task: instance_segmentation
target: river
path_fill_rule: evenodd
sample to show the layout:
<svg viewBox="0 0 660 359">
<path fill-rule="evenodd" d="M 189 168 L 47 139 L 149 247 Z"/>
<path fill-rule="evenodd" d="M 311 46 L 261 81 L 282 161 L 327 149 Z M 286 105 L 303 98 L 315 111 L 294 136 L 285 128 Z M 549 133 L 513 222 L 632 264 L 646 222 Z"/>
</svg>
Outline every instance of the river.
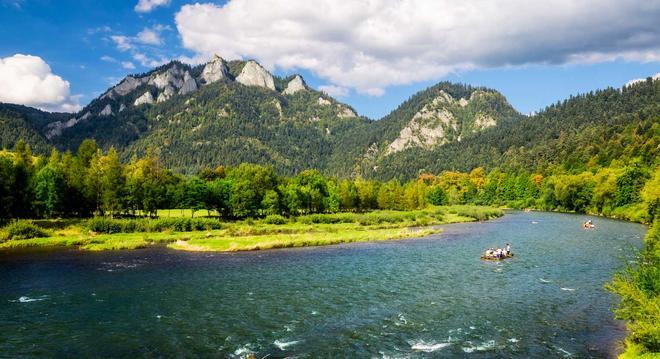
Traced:
<svg viewBox="0 0 660 359">
<path fill-rule="evenodd" d="M 595 217 L 596 230 L 583 230 L 580 224 L 587 216 L 536 212 L 510 212 L 502 218 L 488 222 L 447 225 L 443 233 L 421 239 L 361 243 L 324 247 L 233 253 L 195 253 L 158 249 L 93 253 L 70 250 L 0 253 L 0 357 L 245 357 L 252 353 L 258 358 L 305 357 L 469 357 L 482 358 L 610 357 L 625 334 L 622 323 L 612 320 L 613 297 L 602 286 L 633 257 L 635 250 L 641 248 L 646 226 Z M 515 258 L 500 262 L 483 262 L 478 258 L 484 248 L 503 245 L 511 242 Z"/>
</svg>

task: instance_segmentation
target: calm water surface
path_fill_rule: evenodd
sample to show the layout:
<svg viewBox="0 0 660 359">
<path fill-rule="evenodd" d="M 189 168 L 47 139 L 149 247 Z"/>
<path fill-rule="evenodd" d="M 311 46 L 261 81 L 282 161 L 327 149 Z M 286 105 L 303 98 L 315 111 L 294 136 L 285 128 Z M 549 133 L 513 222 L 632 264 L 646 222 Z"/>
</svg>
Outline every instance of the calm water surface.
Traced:
<svg viewBox="0 0 660 359">
<path fill-rule="evenodd" d="M 586 216 L 513 212 L 502 218 L 488 222 L 445 226 L 445 233 L 423 239 L 366 243 L 326 247 L 228 254 L 190 253 L 160 249 L 123 252 L 83 253 L 73 250 L 45 253 L 5 253 L 0 256 L 0 357 L 243 357 L 253 353 L 259 358 L 298 357 L 487 357 L 609 357 L 624 334 L 621 323 L 613 321 L 610 309 L 615 299 L 602 287 L 641 247 L 645 226 L 596 218 L 597 230 L 583 230 L 580 225 Z M 484 248 L 512 243 L 516 258 L 498 263 L 481 261 L 478 257 Z"/>
</svg>

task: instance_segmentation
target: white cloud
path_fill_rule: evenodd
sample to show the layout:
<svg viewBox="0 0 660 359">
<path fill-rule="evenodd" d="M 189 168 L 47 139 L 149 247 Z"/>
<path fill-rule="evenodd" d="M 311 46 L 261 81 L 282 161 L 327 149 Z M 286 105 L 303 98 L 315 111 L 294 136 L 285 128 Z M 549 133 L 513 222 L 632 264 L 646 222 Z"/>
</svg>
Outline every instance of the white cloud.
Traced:
<svg viewBox="0 0 660 359">
<path fill-rule="evenodd" d="M 208 57 L 217 53 L 229 59 L 254 58 L 270 69 L 277 67 L 285 70 L 295 68 L 308 69 L 336 86 L 353 88 L 363 93 L 379 95 L 389 86 L 439 78 L 453 72 L 471 69 L 523 65 L 598 62 L 619 59 L 634 61 L 660 61 L 660 27 L 656 24 L 660 15 L 660 2 L 641 0 L 589 0 L 579 1 L 557 0 L 532 1 L 524 0 L 366 0 L 362 1 L 306 0 L 231 0 L 222 6 L 209 3 L 184 5 L 176 15 L 176 24 L 185 48 Z"/>
<path fill-rule="evenodd" d="M 128 69 L 130 70 L 135 69 L 135 65 L 132 62 L 128 61 L 125 61 L 121 62 L 121 64 L 124 69 Z"/>
<path fill-rule="evenodd" d="M 110 38 L 115 44 L 118 50 L 122 51 L 135 50 L 140 44 L 147 45 L 160 45 L 164 42 L 161 37 L 161 33 L 166 30 L 171 30 L 170 26 L 160 24 L 156 24 L 150 28 L 146 27 L 135 36 L 115 35 L 110 36 Z"/>
<path fill-rule="evenodd" d="M 81 108 L 79 104 L 80 96 L 70 96 L 70 84 L 59 76 L 53 74 L 51 68 L 44 60 L 37 56 L 17 54 L 9 57 L 0 58 L 0 102 L 22 104 L 52 111 L 72 112 L 77 111 Z"/>
<path fill-rule="evenodd" d="M 141 43 L 151 45 L 160 45 L 162 42 L 159 32 L 153 29 L 145 28 L 137 34 L 136 39 L 138 41 Z"/>
<path fill-rule="evenodd" d="M 110 36 L 110 37 L 117 47 L 118 50 L 123 51 L 127 51 L 132 49 L 133 45 L 131 44 L 131 40 L 129 37 L 120 35 L 112 35 L 114 36 Z"/>
<path fill-rule="evenodd" d="M 646 78 L 638 78 L 629 81 L 624 85 L 625 87 L 633 85 L 640 82 L 646 81 Z M 659 80 L 660 78 L 660 72 L 650 76 L 653 80 Z"/>
<path fill-rule="evenodd" d="M 326 93 L 327 94 L 334 97 L 344 97 L 348 96 L 349 92 L 349 89 L 344 87 L 337 86 L 331 85 L 323 85 L 318 87 L 319 90 Z"/>
<path fill-rule="evenodd" d="M 140 63 L 142 66 L 151 68 L 159 66 L 164 64 L 168 62 L 169 61 L 166 57 L 161 57 L 158 59 L 153 58 L 143 53 L 138 52 L 134 52 L 133 55 L 133 59 Z"/>
<path fill-rule="evenodd" d="M 99 58 L 103 61 L 112 63 L 116 63 L 117 61 L 116 59 L 110 56 L 106 55 L 102 56 Z"/>
<path fill-rule="evenodd" d="M 134 10 L 137 12 L 141 12 L 145 13 L 151 11 L 157 7 L 161 6 L 165 6 L 169 4 L 171 0 L 139 0 L 137 5 L 135 5 Z"/>
</svg>

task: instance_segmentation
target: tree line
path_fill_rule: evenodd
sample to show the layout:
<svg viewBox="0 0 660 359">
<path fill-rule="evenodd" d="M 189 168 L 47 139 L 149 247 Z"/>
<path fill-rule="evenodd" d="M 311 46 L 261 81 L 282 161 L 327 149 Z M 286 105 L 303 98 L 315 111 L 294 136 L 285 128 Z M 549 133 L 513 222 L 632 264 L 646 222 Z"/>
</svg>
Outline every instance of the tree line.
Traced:
<svg viewBox="0 0 660 359">
<path fill-rule="evenodd" d="M 607 167 L 601 167 L 578 173 L 557 171 L 549 173 L 505 172 L 497 168 L 487 172 L 482 166 L 467 172 L 444 171 L 438 174 L 425 173 L 408 182 L 359 179 L 341 179 L 324 176 L 317 170 L 305 170 L 292 177 L 278 176 L 272 167 L 244 163 L 235 167 L 204 168 L 192 176 L 181 175 L 163 167 L 157 150 L 149 150 L 145 156 L 122 163 L 114 149 L 103 152 L 93 140 L 84 140 L 74 155 L 70 152 L 61 153 L 53 149 L 49 157 L 33 155 L 28 145 L 20 140 L 11 152 L 5 151 L 0 154 L 0 219 L 108 216 L 156 216 L 158 209 L 179 209 L 208 210 L 223 218 L 232 219 L 265 216 L 271 214 L 290 216 L 315 213 L 331 213 L 343 211 L 366 211 L 378 209 L 411 210 L 433 205 L 454 204 L 502 205 L 510 207 L 597 213 L 650 223 L 658 210 L 660 193 L 660 171 L 639 161 L 625 163 L 614 161 Z"/>
</svg>

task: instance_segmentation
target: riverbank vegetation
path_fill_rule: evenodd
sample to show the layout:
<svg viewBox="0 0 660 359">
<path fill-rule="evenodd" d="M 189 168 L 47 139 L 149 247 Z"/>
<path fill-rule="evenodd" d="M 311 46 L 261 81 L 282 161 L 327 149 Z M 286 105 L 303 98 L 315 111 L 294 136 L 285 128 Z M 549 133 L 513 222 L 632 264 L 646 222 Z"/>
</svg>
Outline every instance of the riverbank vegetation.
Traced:
<svg viewBox="0 0 660 359">
<path fill-rule="evenodd" d="M 657 358 L 657 353 L 660 353 L 660 220 L 656 220 L 648 232 L 645 241 L 645 247 L 635 265 L 630 267 L 625 271 L 616 275 L 612 283 L 608 284 L 608 289 L 619 295 L 621 300 L 615 312 L 618 319 L 626 320 L 628 329 L 630 333 L 626 341 L 626 349 L 620 358 Z"/>
<path fill-rule="evenodd" d="M 423 235 L 401 229 L 409 226 L 453 222 L 448 215 L 438 219 L 378 223 L 368 212 L 387 211 L 389 217 L 404 216 L 411 211 L 425 211 L 428 206 L 459 205 L 522 208 L 595 214 L 652 224 L 660 211 L 660 173 L 657 154 L 660 138 L 660 125 L 652 119 L 611 138 L 604 146 L 585 149 L 579 159 L 566 153 L 564 164 L 552 164 L 544 167 L 506 166 L 509 170 L 477 167 L 468 172 L 444 171 L 437 173 L 421 172 L 407 183 L 396 180 L 383 181 L 361 178 L 343 179 L 328 177 L 316 170 L 305 170 L 292 177 L 278 176 L 273 168 L 250 164 L 228 167 L 204 168 L 192 177 L 172 172 L 161 165 L 158 151 L 148 151 L 145 157 L 122 163 L 114 149 L 103 152 L 92 139 L 84 141 L 76 153 L 52 151 L 50 157 L 34 156 L 26 144 L 20 141 L 13 150 L 0 152 L 0 220 L 5 226 L 0 233 L 0 248 L 28 246 L 75 245 L 88 250 L 136 248 L 167 242 L 172 248 L 193 250 L 236 250 L 322 244 Z M 648 253 L 655 253 L 654 240 L 647 240 L 646 248 L 636 268 L 617 278 L 612 287 L 623 297 L 619 316 L 628 320 L 632 330 L 628 347 L 630 352 L 658 350 L 657 318 L 647 314 L 658 307 L 658 291 L 648 280 L 657 280 L 660 263 Z M 29 219 L 77 218 L 80 223 L 59 229 L 49 229 L 35 223 L 11 221 Z M 473 207 L 463 207 L 454 220 L 485 219 L 490 216 Z M 168 207 L 168 215 L 178 212 L 190 215 L 190 221 L 157 218 Z M 202 213 L 214 218 L 208 222 L 191 220 Z M 264 233 L 249 233 L 261 227 Z M 102 219 L 84 220 L 94 216 Z"/>
<path fill-rule="evenodd" d="M 193 216 L 202 214 L 232 220 L 279 215 L 286 217 L 320 213 L 363 212 L 378 210 L 417 210 L 429 205 L 462 204 L 500 206 L 598 214 L 640 222 L 651 223 L 660 205 L 660 172 L 657 168 L 657 156 L 652 155 L 626 162 L 612 161 L 606 166 L 593 165 L 582 171 L 567 171 L 560 167 L 542 172 L 505 172 L 497 168 L 487 171 L 479 166 L 468 173 L 446 171 L 436 174 L 422 173 L 416 178 L 404 183 L 394 180 L 385 182 L 363 179 L 339 179 L 325 176 L 316 170 L 306 170 L 293 177 L 278 176 L 272 168 L 249 164 L 226 168 L 219 166 L 213 169 L 205 168 L 196 175 L 187 177 L 162 168 L 157 151 L 151 151 L 143 158 L 137 158 L 123 165 L 112 148 L 105 153 L 89 140 L 83 142 L 76 154 L 53 151 L 49 158 L 33 156 L 28 145 L 19 142 L 14 151 L 0 153 L 0 218 L 6 221 L 12 218 L 84 218 L 93 216 L 124 217 L 156 217 L 164 213 L 158 209 L 170 208 L 168 216 L 177 211 Z"/>
<path fill-rule="evenodd" d="M 59 246 L 75 246 L 85 250 L 134 249 L 167 243 L 173 249 L 190 250 L 234 251 L 322 245 L 361 241 L 396 239 L 420 237 L 439 232 L 439 228 L 429 227 L 433 225 L 489 219 L 501 216 L 503 211 L 495 208 L 467 206 L 431 206 L 423 210 L 407 211 L 376 211 L 363 213 L 314 214 L 288 218 L 278 215 L 271 215 L 262 219 L 222 222 L 215 218 L 175 218 L 153 219 L 145 218 L 123 219 L 97 218 L 82 220 L 44 220 L 32 221 L 20 220 L 0 231 L 0 237 L 6 240 L 0 244 L 0 249 Z M 18 237 L 6 231 L 9 227 L 31 228 L 28 232 L 31 236 Z"/>
</svg>

